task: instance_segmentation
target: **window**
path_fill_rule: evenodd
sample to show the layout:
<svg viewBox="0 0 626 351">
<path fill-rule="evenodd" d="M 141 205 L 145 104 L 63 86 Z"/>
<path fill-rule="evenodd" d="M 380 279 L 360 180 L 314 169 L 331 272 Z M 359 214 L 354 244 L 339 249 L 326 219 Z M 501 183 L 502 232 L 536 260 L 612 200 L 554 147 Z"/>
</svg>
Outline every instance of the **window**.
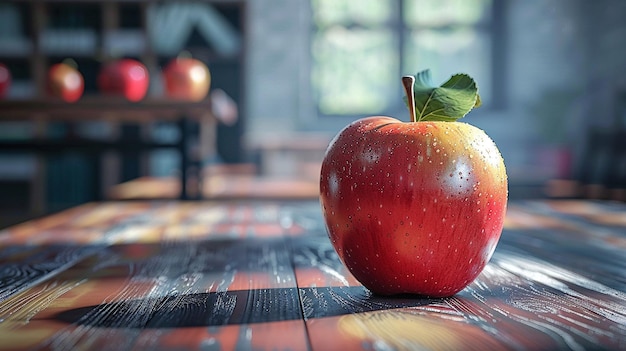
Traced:
<svg viewBox="0 0 626 351">
<path fill-rule="evenodd" d="M 353 116 L 377 114 L 392 114 L 400 109 L 404 109 L 400 76 L 407 74 L 414 74 L 423 69 L 430 68 L 435 85 L 442 83 L 455 73 L 467 72 L 477 80 L 483 100 L 487 106 L 493 91 L 492 41 L 492 0 L 312 0 L 313 25 L 311 82 L 315 101 L 320 115 L 335 115 Z"/>
</svg>

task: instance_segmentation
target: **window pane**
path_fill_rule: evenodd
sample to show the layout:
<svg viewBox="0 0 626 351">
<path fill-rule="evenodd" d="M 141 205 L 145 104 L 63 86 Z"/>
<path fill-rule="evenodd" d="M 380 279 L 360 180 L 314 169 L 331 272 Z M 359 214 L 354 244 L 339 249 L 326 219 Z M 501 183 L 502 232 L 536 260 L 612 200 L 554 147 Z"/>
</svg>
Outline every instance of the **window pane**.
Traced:
<svg viewBox="0 0 626 351">
<path fill-rule="evenodd" d="M 323 114 L 358 114 L 375 113 L 385 109 L 397 92 L 399 63 L 394 36 L 391 31 L 386 29 L 376 30 L 355 29 L 351 30 L 336 26 L 324 31 L 320 31 L 314 34 L 313 41 L 313 68 L 311 77 L 319 108 Z"/>
<path fill-rule="evenodd" d="M 491 15 L 491 0 L 404 0 L 404 10 L 403 15 L 405 23 L 411 26 L 440 26 L 464 24 L 476 24 L 487 21 Z"/>
<path fill-rule="evenodd" d="M 451 75 L 461 72 L 467 73 L 475 79 L 479 86 L 479 91 L 484 104 L 488 104 L 491 96 L 492 82 L 490 37 L 486 33 L 469 28 L 461 28 L 453 31 L 431 30 L 423 30 L 413 31 L 406 35 L 404 65 L 403 70 L 404 74 L 414 74 L 424 69 L 430 68 L 434 84 L 439 85 L 448 79 Z"/>
<path fill-rule="evenodd" d="M 329 25 L 340 24 L 344 25 L 353 24 L 359 24 L 364 26 L 368 26 L 385 23 L 392 17 L 392 3 L 396 0 L 361 0 L 357 1 L 351 0 L 312 0 L 312 8 L 314 15 L 314 23 L 319 27 L 324 27 Z"/>
</svg>

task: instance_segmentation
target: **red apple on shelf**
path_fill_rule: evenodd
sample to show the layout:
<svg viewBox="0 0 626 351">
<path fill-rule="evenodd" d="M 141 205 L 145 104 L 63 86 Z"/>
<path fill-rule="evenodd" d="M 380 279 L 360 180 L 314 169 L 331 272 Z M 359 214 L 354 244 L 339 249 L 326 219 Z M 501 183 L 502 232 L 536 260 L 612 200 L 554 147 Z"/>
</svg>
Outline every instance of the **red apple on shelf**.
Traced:
<svg viewBox="0 0 626 351">
<path fill-rule="evenodd" d="M 169 62 L 164 69 L 164 75 L 165 89 L 167 96 L 173 99 L 191 101 L 199 101 L 205 98 L 209 91 L 211 80 L 210 72 L 207 66 L 199 60 L 188 57 L 178 57 Z"/>
<path fill-rule="evenodd" d="M 84 91 L 84 80 L 82 75 L 71 61 L 65 61 L 51 66 L 48 71 L 48 90 L 51 95 L 60 98 L 65 101 L 70 103 L 75 102 L 80 99 Z"/>
<path fill-rule="evenodd" d="M 494 142 L 481 130 L 471 125 L 455 121 L 480 104 L 477 87 L 471 76 L 456 74 L 440 87 L 431 86 L 429 70 L 412 77 L 404 77 L 403 82 L 407 91 L 407 100 L 412 122 L 403 122 L 392 117 L 377 116 L 360 119 L 345 127 L 330 143 L 322 164 L 320 180 L 320 199 L 329 237 L 342 262 L 363 285 L 375 293 L 385 295 L 406 293 L 434 297 L 451 296 L 463 289 L 479 275 L 492 256 L 501 235 L 507 203 L 507 177 L 503 160 Z"/>
<path fill-rule="evenodd" d="M 141 100 L 146 96 L 149 85 L 149 73 L 146 67 L 140 62 L 136 60 L 127 58 L 113 61 L 106 64 L 102 67 L 98 76 L 97 81 L 98 88 L 103 94 L 111 96 L 121 96 L 130 101 L 136 102 Z"/>
<path fill-rule="evenodd" d="M 4 98 L 7 94 L 11 84 L 11 73 L 7 66 L 1 63 L 0 64 L 0 99 Z"/>
</svg>

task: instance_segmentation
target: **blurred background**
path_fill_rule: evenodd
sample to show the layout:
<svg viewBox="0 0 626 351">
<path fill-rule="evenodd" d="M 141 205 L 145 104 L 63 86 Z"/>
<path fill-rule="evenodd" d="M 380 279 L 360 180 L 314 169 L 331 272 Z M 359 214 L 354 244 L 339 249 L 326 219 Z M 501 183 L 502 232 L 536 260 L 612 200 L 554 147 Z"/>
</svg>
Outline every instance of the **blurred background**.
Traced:
<svg viewBox="0 0 626 351">
<path fill-rule="evenodd" d="M 215 0 L 197 1 L 13 0 L 0 3 L 0 227 L 88 201 L 139 198 L 178 197 L 181 174 L 203 182 L 185 189 L 205 198 L 256 197 L 316 197 L 319 165 L 329 140 L 345 125 L 360 117 L 383 114 L 408 119 L 399 77 L 429 68 L 437 85 L 459 71 L 471 74 L 478 83 L 483 104 L 463 119 L 485 130 L 499 146 L 508 168 L 511 198 L 584 196 L 624 201 L 626 163 L 623 134 L 626 123 L 626 4 L 624 0 L 308 0 Z M 106 64 L 128 58 L 144 65 L 150 80 L 144 97 L 130 103 L 125 95 L 113 96 L 97 82 Z M 173 98 L 167 84 L 167 65 L 181 55 L 201 61 L 210 71 L 210 90 L 200 99 Z M 81 74 L 85 85 L 78 101 L 67 101 L 51 88 L 51 67 L 67 61 Z M 207 111 L 182 128 L 178 118 L 189 117 L 185 102 Z M 181 158 L 190 159 L 191 172 L 181 170 Z M 129 140 L 141 141 L 141 152 L 130 148 Z M 152 111 L 167 108 L 167 119 Z M 142 114 L 140 122 L 123 116 Z M 145 140 L 169 145 L 160 148 Z M 66 115 L 81 115 L 65 120 Z"/>
</svg>

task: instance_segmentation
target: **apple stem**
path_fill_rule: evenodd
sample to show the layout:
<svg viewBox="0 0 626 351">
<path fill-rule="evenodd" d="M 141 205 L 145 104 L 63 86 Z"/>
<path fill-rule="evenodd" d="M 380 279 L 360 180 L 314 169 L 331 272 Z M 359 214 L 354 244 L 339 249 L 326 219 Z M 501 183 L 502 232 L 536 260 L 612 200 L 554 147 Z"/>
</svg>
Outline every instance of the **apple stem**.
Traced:
<svg viewBox="0 0 626 351">
<path fill-rule="evenodd" d="M 416 114 L 415 111 L 414 90 L 415 77 L 408 75 L 402 77 L 402 82 L 407 98 L 407 103 L 410 115 L 410 121 L 417 122 Z"/>
</svg>

